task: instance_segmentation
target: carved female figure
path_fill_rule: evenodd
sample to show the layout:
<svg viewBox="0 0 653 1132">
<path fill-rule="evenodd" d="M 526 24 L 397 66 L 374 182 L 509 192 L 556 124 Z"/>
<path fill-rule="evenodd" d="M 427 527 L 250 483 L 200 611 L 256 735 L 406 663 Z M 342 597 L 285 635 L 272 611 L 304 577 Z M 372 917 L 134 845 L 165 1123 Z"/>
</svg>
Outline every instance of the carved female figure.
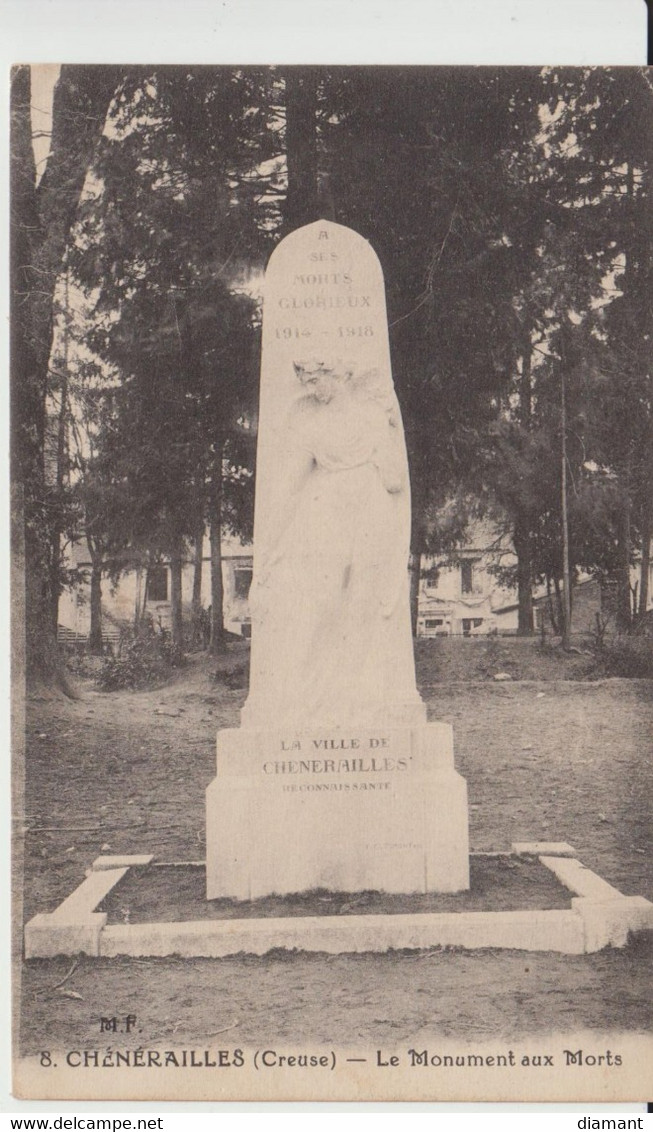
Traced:
<svg viewBox="0 0 653 1132">
<path fill-rule="evenodd" d="M 271 522 L 263 545 L 257 545 L 252 592 L 252 656 L 249 700 L 243 712 L 244 725 L 303 728 L 317 724 L 329 726 L 383 722 L 405 723 L 424 714 L 415 686 L 408 595 L 409 488 L 402 428 L 391 382 L 380 380 L 378 373 L 357 374 L 340 359 L 296 361 L 297 396 L 289 410 L 278 441 L 279 474 L 271 500 Z"/>
</svg>

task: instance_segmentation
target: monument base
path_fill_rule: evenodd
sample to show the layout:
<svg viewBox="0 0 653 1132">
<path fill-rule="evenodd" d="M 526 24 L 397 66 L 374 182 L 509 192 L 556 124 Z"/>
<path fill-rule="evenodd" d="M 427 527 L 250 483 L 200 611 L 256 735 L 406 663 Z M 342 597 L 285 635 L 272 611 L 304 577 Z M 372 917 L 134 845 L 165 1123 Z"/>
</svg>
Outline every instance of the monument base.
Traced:
<svg viewBox="0 0 653 1132">
<path fill-rule="evenodd" d="M 336 954 L 436 947 L 489 948 L 583 954 L 609 947 L 624 948 L 633 934 L 653 930 L 653 904 L 641 897 L 624 895 L 574 858 L 574 848 L 563 842 L 521 842 L 512 846 L 515 856 L 533 856 L 575 895 L 568 909 L 538 909 L 447 912 L 273 916 L 123 923 L 108 923 L 108 913 L 97 910 L 130 869 L 142 870 L 142 884 L 148 888 L 148 868 L 156 868 L 151 856 L 100 856 L 93 862 L 83 883 L 51 913 L 38 913 L 25 924 L 25 959 L 38 959 L 83 953 L 98 957 L 141 956 L 225 957 L 241 953 L 263 955 L 279 948 Z M 187 868 L 201 863 L 189 862 Z"/>
<path fill-rule="evenodd" d="M 441 722 L 417 726 L 341 733 L 285 735 L 268 731 L 242 729 L 224 730 L 218 734 L 217 776 L 207 790 L 207 898 L 253 899 L 274 893 L 285 894 L 320 888 L 343 892 L 378 890 L 390 893 L 458 892 L 469 888 L 469 857 L 466 783 L 453 766 L 453 728 Z"/>
</svg>

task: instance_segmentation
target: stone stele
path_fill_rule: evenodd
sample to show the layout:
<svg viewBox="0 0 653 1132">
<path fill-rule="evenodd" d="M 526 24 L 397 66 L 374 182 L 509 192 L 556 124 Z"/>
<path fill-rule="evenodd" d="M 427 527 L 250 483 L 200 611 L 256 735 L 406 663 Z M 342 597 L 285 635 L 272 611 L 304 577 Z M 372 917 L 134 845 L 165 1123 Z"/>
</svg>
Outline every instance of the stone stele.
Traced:
<svg viewBox="0 0 653 1132">
<path fill-rule="evenodd" d="M 464 891 L 469 885 L 466 784 L 454 769 L 452 728 L 444 723 L 429 723 L 416 687 L 409 610 L 408 558 L 410 529 L 410 496 L 403 426 L 392 380 L 383 276 L 375 252 L 361 235 L 332 222 L 318 221 L 289 234 L 273 252 L 265 277 L 254 540 L 250 689 L 239 728 L 220 731 L 217 742 L 217 776 L 207 790 L 207 898 L 248 899 L 320 888 L 350 892 L 375 889 L 395 893 Z"/>
</svg>

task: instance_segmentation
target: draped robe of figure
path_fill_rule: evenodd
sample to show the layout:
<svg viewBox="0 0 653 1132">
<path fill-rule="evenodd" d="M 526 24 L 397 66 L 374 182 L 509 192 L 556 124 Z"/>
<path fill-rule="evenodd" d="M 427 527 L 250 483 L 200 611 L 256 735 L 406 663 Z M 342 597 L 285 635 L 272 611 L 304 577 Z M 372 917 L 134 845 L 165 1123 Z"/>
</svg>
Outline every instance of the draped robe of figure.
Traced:
<svg viewBox="0 0 653 1132">
<path fill-rule="evenodd" d="M 242 715 L 243 725 L 257 727 L 275 725 L 299 730 L 318 725 L 329 727 L 393 722 L 399 725 L 424 719 L 424 709 L 415 684 L 409 605 L 408 559 L 410 523 L 409 485 L 402 427 L 390 374 L 380 386 L 378 375 L 366 381 L 342 378 L 342 388 L 327 404 L 303 393 L 298 381 L 296 397 L 277 436 L 279 470 L 263 540 L 256 539 L 254 576 L 250 599 L 252 611 L 252 651 L 249 698 Z"/>
</svg>

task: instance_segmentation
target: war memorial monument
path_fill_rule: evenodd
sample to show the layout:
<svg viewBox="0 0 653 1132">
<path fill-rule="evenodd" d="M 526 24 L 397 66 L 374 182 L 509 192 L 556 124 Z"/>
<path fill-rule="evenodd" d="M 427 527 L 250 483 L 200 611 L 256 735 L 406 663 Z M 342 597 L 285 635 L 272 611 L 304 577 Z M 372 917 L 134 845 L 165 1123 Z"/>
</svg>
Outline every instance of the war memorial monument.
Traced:
<svg viewBox="0 0 653 1132">
<path fill-rule="evenodd" d="M 366 240 L 346 227 L 320 220 L 288 235 L 272 255 L 265 279 L 255 518 L 250 689 L 239 729 L 219 732 L 217 774 L 207 795 L 207 896 L 246 899 L 323 887 L 340 891 L 378 889 L 396 893 L 461 891 L 469 886 L 466 784 L 454 768 L 452 727 L 426 721 L 426 710 L 416 689 L 409 605 L 410 488 L 402 422 L 392 380 L 383 276 L 378 258 Z"/>
</svg>

